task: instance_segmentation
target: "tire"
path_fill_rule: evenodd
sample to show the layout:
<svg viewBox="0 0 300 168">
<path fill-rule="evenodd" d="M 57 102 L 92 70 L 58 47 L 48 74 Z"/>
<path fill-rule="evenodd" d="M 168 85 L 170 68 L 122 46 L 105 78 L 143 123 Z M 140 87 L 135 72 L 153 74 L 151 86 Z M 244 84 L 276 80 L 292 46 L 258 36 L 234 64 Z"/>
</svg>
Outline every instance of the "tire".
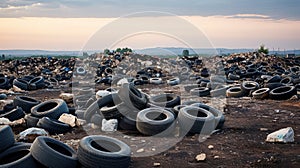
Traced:
<svg viewBox="0 0 300 168">
<path fill-rule="evenodd" d="M 105 136 L 95 135 L 91 135 L 93 136 L 89 136 L 85 137 L 80 141 L 78 151 L 78 157 L 79 161 L 84 167 L 91 168 L 101 167 L 104 168 L 110 168 L 114 167 L 123 168 L 128 168 L 130 164 L 130 159 L 131 151 L 129 146 L 123 142 L 117 139 Z"/>
<path fill-rule="evenodd" d="M 30 152 L 30 150 L 31 144 L 26 143 L 22 143 L 22 144 L 17 145 L 9 148 L 0 154 L 0 167 L 11 168 L 38 168 L 39 166 L 39 164 L 35 161 Z"/>
<path fill-rule="evenodd" d="M 284 85 L 288 85 L 293 84 L 293 78 L 289 77 L 287 77 L 283 78 L 280 82 L 281 83 Z"/>
<path fill-rule="evenodd" d="M 241 88 L 242 87 L 232 87 L 228 89 L 227 88 L 226 95 L 227 97 L 231 97 L 238 98 L 244 96 L 245 94 Z"/>
<path fill-rule="evenodd" d="M 27 114 L 24 119 L 25 119 L 26 123 L 26 125 L 28 128 L 35 127 L 36 127 L 38 122 L 40 118 L 32 116 L 31 114 Z"/>
<path fill-rule="evenodd" d="M 29 83 L 26 81 L 22 79 L 14 79 L 13 81 L 13 85 L 23 90 L 28 90 L 29 88 Z"/>
<path fill-rule="evenodd" d="M 240 78 L 240 76 L 235 74 L 229 73 L 228 75 L 228 79 L 231 80 L 239 80 Z"/>
<path fill-rule="evenodd" d="M 119 119 L 123 116 L 126 116 L 129 112 L 128 108 L 126 107 L 125 103 L 122 103 L 115 105 L 111 107 L 109 107 L 105 106 L 100 109 L 100 113 L 104 116 L 104 118 L 108 120 L 111 119 Z"/>
<path fill-rule="evenodd" d="M 123 84 L 119 91 L 118 90 L 118 94 L 120 98 L 128 107 L 133 109 L 138 108 L 136 109 L 141 110 L 145 108 L 146 108 L 148 101 L 149 100 L 145 97 L 147 96 L 141 92 L 132 85 L 130 84 Z"/>
<path fill-rule="evenodd" d="M 178 115 L 178 120 L 180 131 L 181 133 L 185 133 L 188 132 L 193 134 L 198 133 L 205 135 L 210 135 L 211 133 L 215 128 L 215 119 L 212 113 L 211 113 L 204 109 L 197 107 L 193 106 L 189 106 L 181 109 Z"/>
<path fill-rule="evenodd" d="M 47 117 L 44 117 L 40 119 L 39 120 L 37 124 L 37 128 L 38 127 L 42 128 L 46 130 L 51 134 L 60 134 L 68 132 L 70 130 L 70 126 L 67 124 L 59 121 L 55 119 L 51 119 Z"/>
<path fill-rule="evenodd" d="M 6 149 L 10 147 L 15 143 L 14 134 L 10 126 L 4 125 L 6 126 L 0 126 L 0 153 Z"/>
<path fill-rule="evenodd" d="M 150 79 L 149 83 L 152 84 L 158 84 L 156 85 L 162 84 L 162 79 L 160 78 L 150 78 Z"/>
<path fill-rule="evenodd" d="M 276 100 L 285 100 L 289 99 L 293 96 L 297 94 L 297 91 L 294 86 L 283 86 L 276 88 L 270 91 L 269 96 L 271 99 Z"/>
<path fill-rule="evenodd" d="M 201 97 L 208 96 L 210 95 L 210 89 L 206 87 L 198 87 L 200 88 L 195 88 L 191 90 L 190 89 L 190 94 L 193 95 Z"/>
<path fill-rule="evenodd" d="M 218 86 L 214 89 L 210 91 L 210 96 L 213 97 L 219 97 L 224 96 L 225 98 L 226 94 L 226 90 L 230 87 L 226 85 L 220 85 L 222 86 Z"/>
<path fill-rule="evenodd" d="M 70 147 L 67 145 L 55 139 L 48 137 L 44 136 L 40 136 L 35 139 L 30 149 L 31 154 L 34 158 L 36 160 L 43 165 L 50 168 L 64 168 L 68 167 L 72 168 L 77 166 L 77 162 L 78 160 L 76 152 Z"/>
<path fill-rule="evenodd" d="M 88 107 L 84 113 L 84 119 L 88 122 L 90 122 L 91 119 L 94 114 L 99 113 L 100 113 L 100 109 L 105 106 L 109 104 L 114 103 L 114 100 L 118 99 L 118 94 L 116 93 L 112 93 L 114 94 L 110 94 L 105 96 L 100 99 L 99 99 L 93 103 Z"/>
<path fill-rule="evenodd" d="M 180 79 L 177 77 L 169 80 L 167 80 L 167 84 L 171 86 L 178 85 L 180 83 Z"/>
<path fill-rule="evenodd" d="M 39 76 L 40 77 L 36 77 L 29 81 L 29 85 L 34 84 L 36 87 L 36 89 L 41 89 L 45 87 L 45 81 L 43 77 Z"/>
<path fill-rule="evenodd" d="M 275 83 L 267 83 L 263 86 L 266 88 L 270 88 L 268 89 L 272 90 L 279 87 L 284 86 L 282 83 L 277 82 Z"/>
<path fill-rule="evenodd" d="M 283 79 L 278 75 L 276 75 L 272 77 L 265 82 L 267 83 L 276 83 L 281 81 Z"/>
<path fill-rule="evenodd" d="M 53 119 L 57 119 L 64 113 L 69 113 L 69 110 L 67 105 L 65 101 L 61 99 L 52 99 L 47 101 L 46 101 L 39 104 L 31 108 L 31 114 L 34 116 L 39 117 L 37 118 L 48 117 Z"/>
<path fill-rule="evenodd" d="M 0 115 L 0 119 L 2 117 L 9 119 L 10 121 L 14 121 L 22 118 L 25 116 L 24 110 L 23 112 L 22 108 L 18 107 L 17 108 L 5 113 Z"/>
<path fill-rule="evenodd" d="M 251 81 L 244 81 L 241 86 L 242 91 L 246 93 L 244 94 L 249 94 L 250 92 L 259 88 L 259 84 L 257 82 Z"/>
<path fill-rule="evenodd" d="M 80 119 L 84 119 L 84 116 L 85 110 L 79 110 L 79 109 L 75 111 L 75 115 Z"/>
<path fill-rule="evenodd" d="M 25 96 L 17 96 L 13 101 L 14 106 L 18 106 L 22 108 L 23 109 L 25 113 L 29 113 L 31 112 L 31 108 L 34 106 L 38 105 L 40 102 L 41 104 L 41 102 L 31 97 Z"/>
<path fill-rule="evenodd" d="M 132 113 L 121 118 L 119 123 L 119 127 L 123 130 L 137 131 L 136 123 L 138 122 L 136 122 L 137 114 L 139 112 L 136 112 Z"/>
<path fill-rule="evenodd" d="M 91 117 L 91 121 L 89 122 L 96 124 L 94 125 L 102 126 L 102 120 L 105 118 L 99 114 L 95 114 Z"/>
<path fill-rule="evenodd" d="M 175 116 L 175 120 L 176 119 L 181 108 L 189 106 L 187 105 L 178 105 L 174 107 L 173 106 L 173 111 Z"/>
<path fill-rule="evenodd" d="M 7 78 L 5 77 L 0 77 L 0 89 L 9 89 L 9 82 Z"/>
<path fill-rule="evenodd" d="M 268 97 L 269 95 L 269 93 L 270 89 L 268 88 L 262 88 L 260 89 L 259 89 L 253 92 L 252 95 L 254 99 L 264 99 Z"/>
<path fill-rule="evenodd" d="M 106 69 L 105 67 L 104 73 L 105 71 L 105 75 L 112 75 L 113 73 L 113 69 L 109 67 L 107 67 Z"/>
<path fill-rule="evenodd" d="M 191 84 L 189 85 L 184 85 L 184 88 L 186 92 L 191 92 L 189 91 L 195 88 L 198 88 L 199 86 L 199 84 Z"/>
<path fill-rule="evenodd" d="M 174 114 L 169 111 L 162 108 L 148 108 L 139 112 L 137 116 L 137 127 L 138 131 L 145 135 L 156 135 L 158 134 L 163 135 L 167 135 L 171 133 L 174 129 L 174 123 L 175 119 Z"/>
<path fill-rule="evenodd" d="M 77 67 L 76 70 L 76 74 L 79 75 L 85 75 L 87 73 L 84 67 Z"/>
<path fill-rule="evenodd" d="M 6 104 L 3 108 L 4 111 L 7 112 L 12 110 L 16 107 L 12 104 L 14 103 L 9 103 L 11 104 Z"/>
<path fill-rule="evenodd" d="M 169 108 L 172 108 L 176 106 L 181 104 L 181 98 L 178 96 L 174 94 L 166 93 L 164 94 L 162 94 L 150 97 L 149 103 L 153 104 L 157 106 Z"/>
<path fill-rule="evenodd" d="M 198 103 L 190 105 L 193 106 L 195 106 L 206 110 L 213 114 L 215 119 L 215 129 L 222 129 L 224 125 L 225 121 L 225 118 L 222 112 L 210 106 L 204 104 Z"/>
</svg>

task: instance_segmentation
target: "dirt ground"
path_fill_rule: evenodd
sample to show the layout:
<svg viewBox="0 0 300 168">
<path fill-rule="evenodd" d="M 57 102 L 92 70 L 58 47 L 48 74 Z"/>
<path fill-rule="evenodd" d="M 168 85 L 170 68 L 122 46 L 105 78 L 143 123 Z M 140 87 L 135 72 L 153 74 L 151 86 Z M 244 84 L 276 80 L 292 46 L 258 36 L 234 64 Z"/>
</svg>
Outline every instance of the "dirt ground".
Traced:
<svg viewBox="0 0 300 168">
<path fill-rule="evenodd" d="M 249 98 L 233 99 L 227 99 L 224 108 L 226 120 L 223 130 L 212 134 L 208 139 L 203 142 L 198 142 L 198 135 L 189 135 L 168 150 L 153 156 L 145 157 L 133 157 L 131 167 L 185 167 L 300 167 L 300 100 L 279 101 L 267 100 L 252 100 Z M 285 127 L 292 127 L 295 133 L 295 142 L 284 144 L 276 143 L 266 143 L 265 140 L 268 134 L 272 132 Z M 83 128 L 74 128 L 71 132 L 64 135 L 53 136 L 67 143 L 76 149 L 78 144 L 78 140 L 92 132 L 87 133 Z M 59 90 L 39 90 L 30 92 L 26 94 L 41 100 L 52 98 L 57 98 L 61 91 Z M 206 160 L 202 162 L 197 162 L 195 158 L 200 153 L 206 153 Z M 26 128 L 18 126 L 12 129 L 17 134 Z M 138 146 L 132 147 L 132 151 L 136 153 L 139 148 Z M 134 139 L 137 144 L 142 144 L 147 142 Z M 126 139 L 124 136 L 119 138 L 125 141 L 133 141 L 133 139 Z M 209 145 L 213 145 L 213 149 L 208 148 Z M 10 95 L 9 100 L 15 97 Z M 62 89 L 65 91 L 71 91 L 68 89 Z M 139 133 L 127 133 L 133 135 Z"/>
</svg>

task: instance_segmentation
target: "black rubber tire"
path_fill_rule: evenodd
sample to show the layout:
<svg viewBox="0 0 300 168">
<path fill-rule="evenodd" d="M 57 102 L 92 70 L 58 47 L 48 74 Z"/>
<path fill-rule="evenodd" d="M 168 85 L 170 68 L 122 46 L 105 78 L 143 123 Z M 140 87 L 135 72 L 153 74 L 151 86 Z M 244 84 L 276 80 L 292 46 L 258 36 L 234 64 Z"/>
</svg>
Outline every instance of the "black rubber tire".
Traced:
<svg viewBox="0 0 300 168">
<path fill-rule="evenodd" d="M 284 86 L 282 83 L 278 82 L 274 83 L 265 83 L 264 87 L 266 88 L 270 88 L 268 89 L 272 90 L 279 87 Z"/>
<path fill-rule="evenodd" d="M 94 114 L 91 118 L 90 122 L 96 124 L 94 125 L 102 126 L 102 120 L 105 118 L 99 114 L 95 113 L 97 114 Z"/>
<path fill-rule="evenodd" d="M 118 90 L 118 94 L 121 100 L 129 107 L 133 109 L 136 108 L 139 110 L 146 108 L 148 101 L 149 100 L 145 97 L 147 96 L 141 92 L 132 85 L 127 83 L 123 83 L 119 91 Z"/>
<path fill-rule="evenodd" d="M 5 77 L 0 77 L 0 89 L 9 89 L 10 86 L 8 85 L 10 85 L 8 79 Z"/>
<path fill-rule="evenodd" d="M 30 152 L 30 150 L 31 144 L 25 143 L 20 143 L 22 144 L 12 146 L 0 154 L 0 167 L 3 168 L 38 168 L 40 165 L 35 161 Z"/>
<path fill-rule="evenodd" d="M 13 85 L 23 90 L 28 90 L 29 88 L 29 83 L 28 82 L 24 80 L 19 78 L 20 79 L 14 79 L 13 81 Z"/>
<path fill-rule="evenodd" d="M 272 77 L 265 82 L 268 83 L 276 83 L 281 81 L 282 80 L 281 76 L 277 75 L 276 75 Z"/>
<path fill-rule="evenodd" d="M 175 116 L 175 120 L 176 119 L 178 115 L 181 108 L 189 106 L 187 105 L 178 105 L 174 107 L 173 106 L 173 111 Z"/>
<path fill-rule="evenodd" d="M 97 135 L 91 135 L 93 136 L 89 136 L 85 137 L 80 141 L 78 151 L 78 157 L 79 161 L 84 167 L 91 168 L 101 167 L 102 168 L 110 168 L 114 167 L 123 168 L 128 168 L 130 164 L 131 156 L 130 158 L 131 152 L 130 148 L 128 145 L 121 141 L 117 139 L 105 136 Z"/>
<path fill-rule="evenodd" d="M 36 89 L 41 89 L 45 87 L 45 81 L 43 77 L 41 76 L 37 76 L 39 77 L 36 77 L 30 80 L 29 83 L 30 84 L 34 84 L 36 87 Z"/>
<path fill-rule="evenodd" d="M 226 95 L 227 97 L 231 97 L 238 98 L 244 96 L 245 94 L 241 88 L 242 87 L 232 87 L 228 89 L 227 88 Z"/>
<path fill-rule="evenodd" d="M 9 119 L 10 121 L 14 121 L 22 118 L 26 115 L 25 114 L 21 107 L 17 107 L 17 108 L 5 113 L 0 115 L 0 119 L 2 117 Z"/>
<path fill-rule="evenodd" d="M 158 134 L 164 136 L 168 135 L 172 132 L 174 131 L 175 119 L 174 114 L 171 112 L 162 108 L 148 108 L 139 112 L 137 116 L 137 122 L 136 124 L 138 131 L 145 135 L 156 135 Z"/>
<path fill-rule="evenodd" d="M 178 122 L 181 134 L 183 133 L 187 133 L 188 132 L 193 134 L 197 133 L 201 133 L 203 135 L 210 135 L 215 128 L 215 119 L 212 113 L 211 113 L 204 109 L 194 106 L 189 106 L 181 109 L 178 115 Z"/>
<path fill-rule="evenodd" d="M 27 114 L 24 118 L 26 122 L 26 126 L 29 128 L 34 127 L 36 127 L 38 122 L 40 118 L 30 115 L 32 114 Z"/>
<path fill-rule="evenodd" d="M 128 115 L 121 118 L 119 122 L 119 128 L 123 129 L 121 130 L 137 131 L 136 123 L 137 113 L 136 115 L 132 114 L 134 115 Z"/>
<path fill-rule="evenodd" d="M 289 99 L 293 96 L 297 94 L 297 91 L 294 86 L 281 86 L 283 87 L 279 87 L 274 89 L 270 91 L 269 96 L 271 99 L 276 100 L 285 100 Z"/>
<path fill-rule="evenodd" d="M 31 108 L 31 113 L 32 115 L 40 118 L 45 117 L 54 118 L 52 119 L 57 119 L 64 113 L 69 113 L 69 110 L 67 105 L 65 101 L 61 99 L 52 99 L 47 101 L 46 101 L 39 104 Z"/>
<path fill-rule="evenodd" d="M 264 99 L 268 98 L 270 89 L 268 88 L 262 88 L 257 90 L 253 92 L 252 91 L 252 95 L 254 99 Z"/>
<path fill-rule="evenodd" d="M 210 89 L 206 87 L 198 87 L 200 88 L 195 88 L 191 90 L 190 89 L 190 94 L 193 95 L 199 96 L 200 97 L 209 96 L 210 94 Z"/>
<path fill-rule="evenodd" d="M 47 117 L 44 117 L 40 119 L 39 120 L 37 124 L 37 126 L 46 130 L 51 134 L 60 134 L 68 132 L 70 130 L 70 126 L 67 124 L 59 121 L 55 119 L 51 119 Z"/>
<path fill-rule="evenodd" d="M 22 108 L 23 109 L 25 113 L 29 113 L 31 112 L 31 108 L 34 106 L 38 105 L 40 102 L 41 104 L 41 102 L 31 97 L 25 96 L 17 96 L 13 101 L 14 106 L 18 106 Z"/>
<path fill-rule="evenodd" d="M 13 103 L 9 103 L 11 104 L 6 104 L 3 108 L 4 111 L 7 112 L 13 110 L 15 107 Z"/>
<path fill-rule="evenodd" d="M 32 155 L 35 159 L 36 160 L 43 165 L 50 168 L 67 168 L 65 167 L 75 168 L 77 165 L 78 160 L 76 152 L 70 147 L 67 145 L 55 139 L 48 137 L 44 136 L 40 136 L 35 139 L 30 149 L 30 151 Z"/>
<path fill-rule="evenodd" d="M 165 94 L 162 94 L 150 97 L 149 102 L 149 103 L 153 104 L 157 106 L 169 108 L 172 108 L 176 106 L 181 104 L 181 100 L 180 96 L 178 96 L 175 94 L 167 93 L 163 93 Z"/>
<path fill-rule="evenodd" d="M 169 80 L 167 80 L 167 84 L 171 86 L 178 85 L 180 83 L 180 79 L 177 77 L 175 78 L 173 78 Z"/>
<path fill-rule="evenodd" d="M 125 104 L 126 103 L 121 103 L 116 105 L 115 105 L 111 107 L 109 107 L 105 106 L 100 109 L 100 113 L 104 116 L 104 118 L 108 120 L 111 119 L 120 119 L 123 115 L 127 115 L 129 111 L 128 110 L 128 109 Z"/>
<path fill-rule="evenodd" d="M 246 94 L 249 94 L 250 92 L 259 88 L 259 84 L 257 82 L 251 81 L 244 81 L 241 86 L 242 91 Z"/>
<path fill-rule="evenodd" d="M 293 78 L 289 77 L 286 77 L 284 78 L 279 82 L 285 85 L 288 85 L 293 84 Z"/>
<path fill-rule="evenodd" d="M 224 125 L 225 121 L 225 117 L 222 112 L 217 109 L 214 108 L 210 106 L 200 103 L 195 103 L 197 104 L 193 104 L 190 106 L 195 106 L 206 110 L 213 114 L 215 119 L 215 129 L 222 129 Z"/>
<path fill-rule="evenodd" d="M 85 110 L 81 110 L 79 109 L 75 111 L 75 115 L 80 119 L 84 119 L 84 116 Z"/>
<path fill-rule="evenodd" d="M 10 147 L 15 143 L 14 134 L 10 126 L 6 125 L 2 126 L 0 126 L 0 153 L 6 149 Z"/>
<path fill-rule="evenodd" d="M 89 106 L 86 110 L 84 114 L 84 119 L 88 122 L 90 122 L 91 119 L 94 114 L 99 113 L 100 115 L 100 109 L 103 107 L 108 105 L 109 104 L 114 103 L 118 103 L 114 101 L 117 100 L 119 100 L 118 94 L 116 93 L 112 93 L 114 94 L 110 94 L 105 96 L 100 99 L 99 99 Z"/>
<path fill-rule="evenodd" d="M 224 97 L 226 96 L 226 92 L 229 87 L 230 86 L 224 85 L 220 85 L 215 88 L 216 89 L 210 90 L 210 96 L 213 97 L 219 97 L 224 96 Z"/>
</svg>

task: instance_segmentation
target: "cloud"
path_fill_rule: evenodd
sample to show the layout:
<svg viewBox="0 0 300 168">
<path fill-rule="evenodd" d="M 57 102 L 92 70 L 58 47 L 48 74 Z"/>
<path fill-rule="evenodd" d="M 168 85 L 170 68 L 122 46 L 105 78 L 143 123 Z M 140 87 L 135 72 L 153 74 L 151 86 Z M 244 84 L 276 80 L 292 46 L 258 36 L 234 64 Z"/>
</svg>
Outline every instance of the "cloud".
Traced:
<svg viewBox="0 0 300 168">
<path fill-rule="evenodd" d="M 0 13 L 0 17 L 83 17 L 117 17 L 140 11 L 160 11 L 172 13 L 179 15 L 208 16 L 217 15 L 231 16 L 240 18 L 247 17 L 256 17 L 261 18 L 261 16 L 268 16 L 271 18 L 279 19 L 284 18 L 289 19 L 300 20 L 300 14 L 298 8 L 300 5 L 300 1 L 296 0 L 251 0 L 253 1 L 245 0 L 197 0 L 187 0 L 183 1 L 173 0 L 121 0 L 51 0 L 53 1 L 45 0 L 0 0 L 0 11 L 7 10 Z M 254 14 L 258 16 L 242 16 L 246 14 Z M 21 7 L 19 8 L 10 8 L 12 7 Z"/>
<path fill-rule="evenodd" d="M 271 17 L 266 15 L 254 14 L 237 14 L 235 15 L 228 16 L 225 18 L 232 18 L 247 19 L 271 19 Z"/>
</svg>

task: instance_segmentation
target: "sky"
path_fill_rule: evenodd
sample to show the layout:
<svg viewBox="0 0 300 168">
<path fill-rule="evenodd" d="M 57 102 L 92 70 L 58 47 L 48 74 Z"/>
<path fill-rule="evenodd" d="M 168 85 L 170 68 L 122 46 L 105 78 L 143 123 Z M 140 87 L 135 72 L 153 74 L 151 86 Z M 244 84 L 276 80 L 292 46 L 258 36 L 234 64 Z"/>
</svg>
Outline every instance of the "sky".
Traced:
<svg viewBox="0 0 300 168">
<path fill-rule="evenodd" d="M 0 49 L 32 49 L 55 50 L 75 50 L 112 48 L 128 46 L 134 48 L 164 47 L 225 48 L 256 48 L 263 43 L 270 49 L 300 49 L 300 10 L 300 0 L 187 0 L 183 1 L 173 0 L 124 0 L 120 1 L 112 0 L 0 0 Z"/>
</svg>

